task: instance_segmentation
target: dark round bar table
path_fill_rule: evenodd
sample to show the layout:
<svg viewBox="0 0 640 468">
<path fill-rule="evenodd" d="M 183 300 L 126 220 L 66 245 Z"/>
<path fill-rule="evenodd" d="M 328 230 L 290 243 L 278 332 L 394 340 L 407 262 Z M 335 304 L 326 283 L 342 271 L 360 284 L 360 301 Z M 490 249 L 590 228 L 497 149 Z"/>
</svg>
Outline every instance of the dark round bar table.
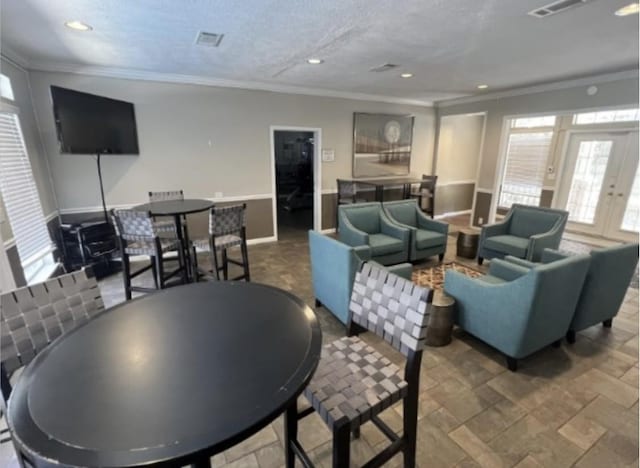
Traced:
<svg viewBox="0 0 640 468">
<path fill-rule="evenodd" d="M 140 211 L 147 211 L 153 216 L 173 216 L 176 229 L 176 235 L 180 242 L 184 247 L 184 253 L 187 260 L 187 274 L 192 279 L 191 265 L 190 242 L 188 238 L 187 230 L 182 228 L 181 220 L 183 216 L 200 212 L 207 210 L 214 206 L 214 202 L 204 199 L 183 199 L 181 200 L 166 200 L 150 202 L 136 206 L 134 209 Z"/>
<path fill-rule="evenodd" d="M 158 292 L 108 310 L 51 344 L 28 365 L 15 386 L 8 405 L 8 422 L 19 450 L 36 466 L 62 466 L 108 467 L 209 465 L 209 457 L 234 445 L 266 426 L 294 402 L 315 372 L 321 353 L 321 330 L 315 314 L 303 301 L 289 293 L 267 285 L 239 282 L 207 282 L 187 285 Z"/>
</svg>

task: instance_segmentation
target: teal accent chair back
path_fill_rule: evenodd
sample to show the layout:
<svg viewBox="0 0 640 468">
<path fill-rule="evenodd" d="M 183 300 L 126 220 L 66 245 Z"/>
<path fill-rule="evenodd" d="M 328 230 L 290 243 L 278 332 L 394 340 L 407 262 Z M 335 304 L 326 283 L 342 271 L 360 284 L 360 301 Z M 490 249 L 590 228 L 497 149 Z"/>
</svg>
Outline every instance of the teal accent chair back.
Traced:
<svg viewBox="0 0 640 468">
<path fill-rule="evenodd" d="M 339 320 L 346 325 L 348 321 L 350 299 L 356 272 L 360 270 L 363 263 L 370 260 L 371 254 L 370 248 L 366 245 L 354 247 L 345 244 L 337 240 L 314 231 L 308 231 L 311 266 L 312 280 L 316 305 L 322 305 L 327 309 Z M 411 279 L 412 266 L 407 263 L 403 263 L 386 269 L 406 279 Z"/>
<path fill-rule="evenodd" d="M 590 263 L 589 255 L 579 255 L 534 268 L 529 268 L 498 259 L 491 262 L 488 275 L 474 280 L 458 272 L 447 272 L 445 279 L 445 292 L 455 298 L 457 305 L 456 322 L 461 328 L 499 350 L 507 356 L 510 370 L 516 370 L 516 361 L 550 344 L 559 344 L 568 331 Z"/>
<path fill-rule="evenodd" d="M 560 243 L 568 217 L 568 211 L 518 204 L 513 204 L 510 210 L 502 222 L 482 227 L 479 243 L 478 263 L 482 264 L 483 259 L 502 258 L 508 255 L 532 261 L 539 261 L 545 248 L 557 249 Z"/>
<path fill-rule="evenodd" d="M 594 250 L 591 253 L 591 263 L 573 319 L 570 326 L 570 331 L 579 331 L 605 321 L 610 320 L 616 315 L 623 301 L 630 282 L 638 264 L 638 250 L 639 246 L 637 243 Z"/>
<path fill-rule="evenodd" d="M 567 340 L 573 344 L 577 332 L 601 323 L 606 327 L 611 327 L 613 318 L 617 315 L 633 276 L 637 269 L 639 253 L 639 243 L 634 243 L 592 250 L 590 254 L 591 262 L 567 335 Z M 543 253 L 541 259 L 542 264 L 550 264 L 571 257 L 572 254 L 546 249 Z M 511 257 L 505 257 L 508 262 L 530 268 L 539 268 L 541 263 L 534 263 Z"/>
<path fill-rule="evenodd" d="M 405 262 L 409 259 L 409 247 L 411 234 L 409 228 L 400 226 L 392 221 L 383 210 L 380 202 L 373 202 L 338 206 L 339 224 L 338 236 L 340 241 L 351 246 L 368 245 L 371 249 L 371 259 L 383 265 L 392 265 Z"/>
<path fill-rule="evenodd" d="M 423 213 L 418 204 L 417 199 L 386 202 L 383 203 L 383 209 L 390 219 L 401 227 L 411 230 L 409 261 L 416 261 L 436 255 L 442 260 L 446 251 L 448 230 L 448 224 L 434 220 Z"/>
</svg>

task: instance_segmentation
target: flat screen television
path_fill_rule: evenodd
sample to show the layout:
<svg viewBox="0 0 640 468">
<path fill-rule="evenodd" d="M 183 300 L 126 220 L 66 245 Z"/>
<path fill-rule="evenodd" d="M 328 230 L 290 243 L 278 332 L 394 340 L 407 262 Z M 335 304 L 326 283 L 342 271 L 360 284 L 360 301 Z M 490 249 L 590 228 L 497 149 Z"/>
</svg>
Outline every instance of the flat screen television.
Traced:
<svg viewBox="0 0 640 468">
<path fill-rule="evenodd" d="M 139 151 L 134 107 L 132 103 L 108 98 L 55 86 L 51 86 L 54 116 L 61 153 L 72 154 L 121 154 L 138 155 Z"/>
</svg>

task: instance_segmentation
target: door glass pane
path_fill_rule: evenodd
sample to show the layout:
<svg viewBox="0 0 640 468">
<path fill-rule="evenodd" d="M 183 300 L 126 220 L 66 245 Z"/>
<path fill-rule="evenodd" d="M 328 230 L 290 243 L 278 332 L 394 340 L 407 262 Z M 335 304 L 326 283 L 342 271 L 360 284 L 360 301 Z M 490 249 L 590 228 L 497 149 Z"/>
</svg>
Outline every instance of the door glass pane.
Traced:
<svg viewBox="0 0 640 468">
<path fill-rule="evenodd" d="M 612 141 L 594 141 L 581 141 L 580 143 L 566 208 L 569 212 L 569 220 L 582 223 L 593 224 L 607 166 L 613 143 Z"/>
<path fill-rule="evenodd" d="M 640 166 L 639 166 L 635 176 L 630 195 L 628 200 L 621 227 L 623 230 L 639 232 L 640 230 L 640 178 L 639 176 Z"/>
</svg>

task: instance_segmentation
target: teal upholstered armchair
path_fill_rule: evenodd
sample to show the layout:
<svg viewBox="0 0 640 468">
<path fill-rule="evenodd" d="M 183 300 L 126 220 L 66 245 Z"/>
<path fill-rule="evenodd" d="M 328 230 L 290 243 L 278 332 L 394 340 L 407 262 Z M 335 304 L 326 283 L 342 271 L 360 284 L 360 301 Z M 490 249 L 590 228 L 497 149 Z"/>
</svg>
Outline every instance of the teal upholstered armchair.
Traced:
<svg viewBox="0 0 640 468">
<path fill-rule="evenodd" d="M 466 331 L 506 354 L 509 370 L 517 370 L 517 361 L 550 344 L 558 346 L 568 331 L 589 265 L 589 255 L 580 255 L 532 268 L 528 268 L 498 259 L 492 261 L 487 275 L 476 279 L 472 279 L 460 273 L 452 271 L 446 273 L 444 290 L 457 301 L 456 324 Z"/>
<path fill-rule="evenodd" d="M 612 320 L 617 314 L 638 264 L 639 245 L 636 243 L 593 250 L 590 254 L 591 258 L 590 266 L 567 335 L 567 340 L 571 343 L 575 342 L 576 332 L 580 331 L 600 323 L 607 328 L 612 326 Z M 546 264 L 566 258 L 570 255 L 551 250 L 545 250 L 542 255 L 541 262 Z M 535 264 L 511 257 L 505 257 L 507 261 L 527 267 L 536 267 L 540 264 Z"/>
<path fill-rule="evenodd" d="M 364 262 L 370 260 L 370 247 L 365 245 L 356 247 L 349 246 L 332 238 L 313 231 L 308 232 L 311 263 L 312 279 L 316 306 L 322 305 L 346 325 L 348 320 L 349 306 L 354 278 Z M 406 279 L 411 279 L 412 266 L 408 263 L 403 263 L 386 269 Z"/>
<path fill-rule="evenodd" d="M 502 258 L 508 255 L 533 261 L 539 261 L 545 248 L 558 249 L 568 216 L 568 212 L 554 209 L 514 204 L 502 222 L 483 227 L 480 236 L 478 256 L 478 263 L 482 264 L 483 259 Z"/>
<path fill-rule="evenodd" d="M 406 262 L 409 256 L 410 229 L 402 227 L 392 222 L 384 212 L 379 202 L 371 202 L 339 206 L 339 241 L 354 247 L 365 245 L 369 246 L 371 250 L 371 259 L 383 265 L 389 265 Z"/>
<path fill-rule="evenodd" d="M 411 232 L 409 260 L 414 261 L 423 259 L 434 255 L 438 255 L 440 260 L 443 260 L 447 245 L 448 224 L 433 220 L 424 214 L 418 205 L 417 200 L 402 200 L 383 203 L 383 208 L 388 217 L 394 222 L 400 226 L 409 229 Z"/>
</svg>

